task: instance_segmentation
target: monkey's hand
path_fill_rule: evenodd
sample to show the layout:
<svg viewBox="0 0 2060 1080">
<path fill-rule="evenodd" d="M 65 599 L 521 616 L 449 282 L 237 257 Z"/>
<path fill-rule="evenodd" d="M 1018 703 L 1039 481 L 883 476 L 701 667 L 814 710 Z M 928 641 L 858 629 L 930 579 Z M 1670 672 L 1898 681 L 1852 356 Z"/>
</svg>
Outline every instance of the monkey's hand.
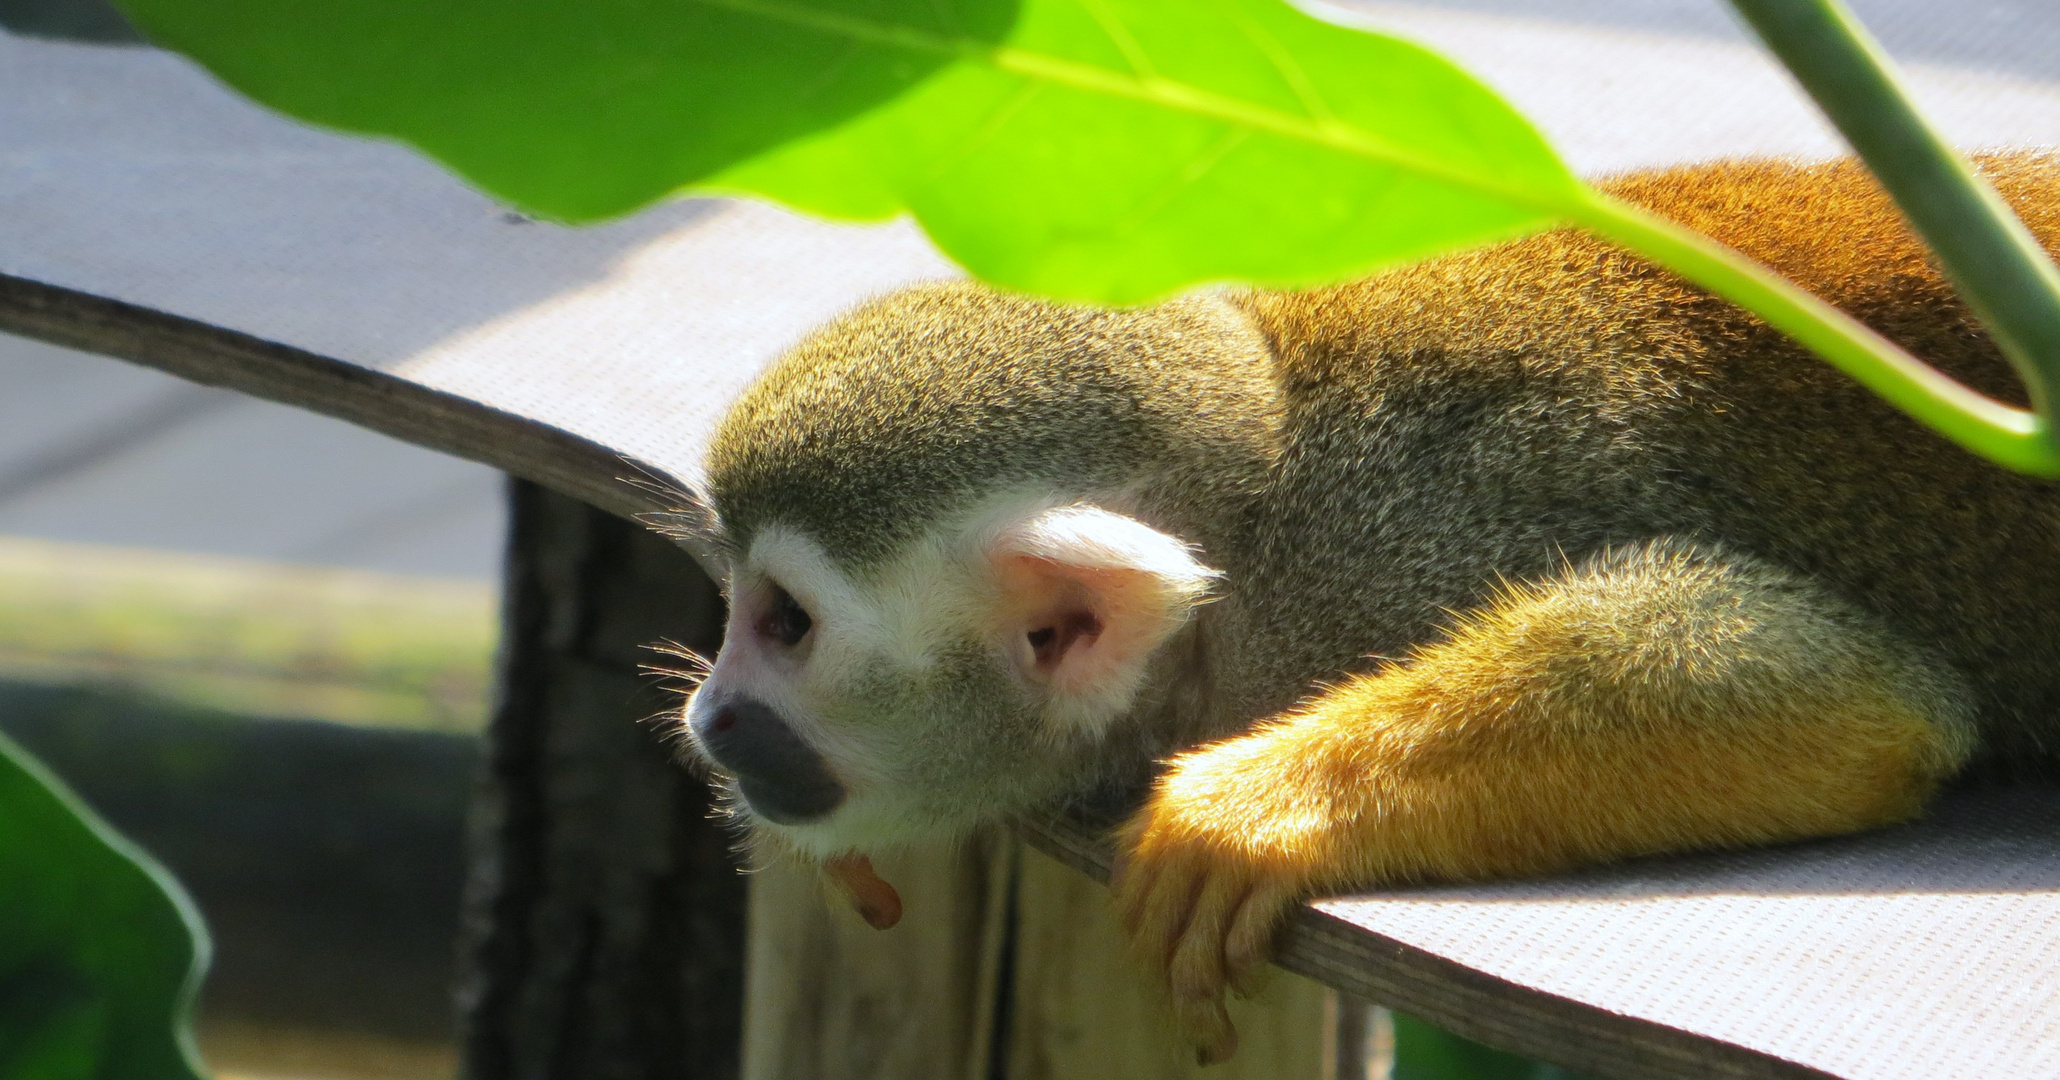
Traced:
<svg viewBox="0 0 2060 1080">
<path fill-rule="evenodd" d="M 1299 716 L 1180 756 L 1158 783 L 1149 804 L 1122 830 L 1115 898 L 1136 962 L 1170 989 L 1176 1019 L 1203 1065 L 1223 1061 L 1234 1053 L 1238 1039 L 1225 1008 L 1225 990 L 1246 990 L 1257 968 L 1270 957 L 1272 937 L 1293 905 L 1314 891 L 1335 884 L 1343 827 L 1337 796 L 1351 790 L 1319 779 L 1336 765 L 1320 723 Z"/>
</svg>

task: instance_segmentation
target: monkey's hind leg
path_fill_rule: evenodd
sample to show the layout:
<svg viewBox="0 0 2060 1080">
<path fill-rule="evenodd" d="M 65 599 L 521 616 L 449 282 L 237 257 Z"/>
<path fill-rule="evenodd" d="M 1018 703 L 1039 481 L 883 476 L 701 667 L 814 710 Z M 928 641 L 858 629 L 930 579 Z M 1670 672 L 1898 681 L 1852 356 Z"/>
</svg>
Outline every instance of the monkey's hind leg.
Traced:
<svg viewBox="0 0 2060 1080">
<path fill-rule="evenodd" d="M 1222 994 L 1264 960 L 1277 923 L 1296 900 L 1321 891 L 1406 881 L 1529 875 L 1623 856 L 1835 834 L 1907 819 L 1973 749 L 1965 687 L 1942 665 L 1893 640 L 1877 620 L 1799 576 L 1709 547 L 1664 541 L 1606 555 L 1541 583 L 1511 587 L 1437 643 L 1380 672 L 1339 685 L 1248 733 L 1179 756 L 1127 831 L 1117 901 L 1139 960 L 1169 985 L 1176 1010 L 1205 1061 L 1229 1055 L 1236 1042 L 1222 1009 Z"/>
</svg>

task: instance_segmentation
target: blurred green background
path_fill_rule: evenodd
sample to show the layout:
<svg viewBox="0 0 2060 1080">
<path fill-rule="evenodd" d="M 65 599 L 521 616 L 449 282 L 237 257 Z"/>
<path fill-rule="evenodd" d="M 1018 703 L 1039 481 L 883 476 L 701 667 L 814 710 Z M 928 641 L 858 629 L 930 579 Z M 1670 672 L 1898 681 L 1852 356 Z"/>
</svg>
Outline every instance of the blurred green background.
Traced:
<svg viewBox="0 0 2060 1080">
<path fill-rule="evenodd" d="M 408 1078 L 452 1076 L 451 961 L 461 893 L 463 822 L 478 756 L 493 644 L 494 599 L 489 585 L 473 582 L 0 538 L 0 728 L 40 758 L 110 822 L 168 866 L 195 896 L 215 937 L 216 959 L 201 1000 L 202 1054 L 223 1076 Z"/>
</svg>

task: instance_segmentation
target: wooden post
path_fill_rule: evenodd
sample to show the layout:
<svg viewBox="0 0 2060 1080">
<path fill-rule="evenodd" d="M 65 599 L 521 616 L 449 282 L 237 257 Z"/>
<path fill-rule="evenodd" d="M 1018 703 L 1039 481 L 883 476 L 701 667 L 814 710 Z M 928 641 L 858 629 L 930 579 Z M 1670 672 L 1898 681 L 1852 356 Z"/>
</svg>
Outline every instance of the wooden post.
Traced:
<svg viewBox="0 0 2060 1080">
<path fill-rule="evenodd" d="M 875 931 L 825 898 L 818 884 L 792 871 L 766 871 L 753 878 L 745 1080 L 1165 1080 L 1355 1080 L 1361 1074 L 1340 1065 L 1326 1043 L 1337 1022 L 1326 1015 L 1326 990 L 1302 977 L 1275 970 L 1255 999 L 1232 1003 L 1242 1048 L 1232 1063 L 1201 1070 L 1173 1033 L 1166 1011 L 1128 962 L 1105 886 L 1003 833 L 953 848 L 907 852 L 877 861 L 882 874 L 900 889 L 906 906 L 902 924 L 889 931 Z"/>
<path fill-rule="evenodd" d="M 666 638 L 712 654 L 719 645 L 723 605 L 712 583 L 686 554 L 647 530 L 532 484 L 513 481 L 498 703 L 490 726 L 487 762 L 475 803 L 459 992 L 465 1077 L 481 1080 L 735 1080 L 741 1027 L 745 881 L 732 866 L 727 833 L 710 818 L 709 788 L 676 762 L 662 725 L 651 721 L 670 701 L 640 666 L 663 659 L 644 646 Z"/>
</svg>

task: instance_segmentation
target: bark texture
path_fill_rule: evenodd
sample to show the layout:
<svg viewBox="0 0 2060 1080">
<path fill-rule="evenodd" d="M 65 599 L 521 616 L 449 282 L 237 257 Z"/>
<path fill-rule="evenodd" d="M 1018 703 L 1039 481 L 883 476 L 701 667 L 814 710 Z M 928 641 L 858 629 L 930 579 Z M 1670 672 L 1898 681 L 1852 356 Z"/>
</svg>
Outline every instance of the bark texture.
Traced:
<svg viewBox="0 0 2060 1080">
<path fill-rule="evenodd" d="M 719 644 L 724 609 L 717 589 L 687 554 L 634 524 L 524 481 L 514 481 L 498 689 L 485 769 L 474 807 L 459 991 L 464 1075 L 472 1080 L 734 1080 L 738 1071 L 743 995 L 745 879 L 735 872 L 728 833 L 711 816 L 710 789 L 676 761 L 663 713 L 676 703 L 643 665 L 678 665 L 645 647 L 666 638 L 712 655 Z"/>
</svg>

